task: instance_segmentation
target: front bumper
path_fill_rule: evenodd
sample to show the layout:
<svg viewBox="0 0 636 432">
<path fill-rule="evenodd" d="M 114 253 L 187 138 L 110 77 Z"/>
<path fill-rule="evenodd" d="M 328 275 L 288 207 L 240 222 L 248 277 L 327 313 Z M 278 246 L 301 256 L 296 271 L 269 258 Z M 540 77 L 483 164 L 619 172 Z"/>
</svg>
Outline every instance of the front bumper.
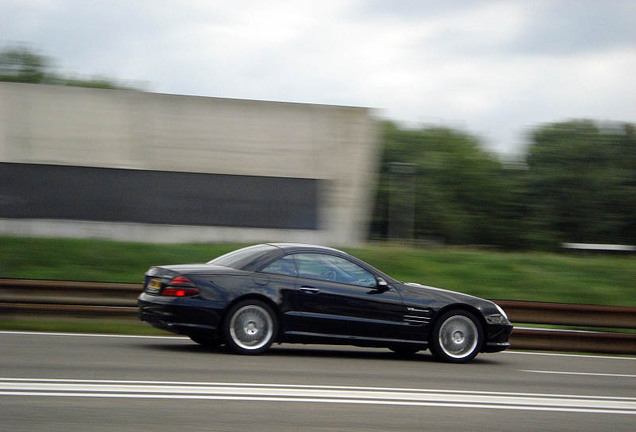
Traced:
<svg viewBox="0 0 636 432">
<path fill-rule="evenodd" d="M 509 348 L 511 343 L 507 342 L 487 342 L 484 347 L 483 351 L 481 352 L 487 353 L 491 353 L 503 351 Z"/>
<path fill-rule="evenodd" d="M 513 328 L 513 324 L 510 323 L 506 324 L 491 325 L 487 327 L 487 335 L 486 340 L 482 349 L 482 352 L 489 353 L 504 351 L 510 347 L 509 341 Z"/>
</svg>

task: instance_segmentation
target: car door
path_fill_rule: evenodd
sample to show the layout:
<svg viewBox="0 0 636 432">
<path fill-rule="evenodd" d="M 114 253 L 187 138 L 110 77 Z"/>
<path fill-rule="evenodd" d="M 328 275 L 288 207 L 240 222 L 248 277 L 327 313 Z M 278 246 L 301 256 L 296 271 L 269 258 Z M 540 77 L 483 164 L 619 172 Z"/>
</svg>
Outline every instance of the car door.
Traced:
<svg viewBox="0 0 636 432">
<path fill-rule="evenodd" d="M 287 313 L 290 331 L 310 335 L 349 339 L 394 340 L 402 339 L 404 328 L 403 322 L 404 310 L 403 303 L 399 294 L 395 289 L 388 287 L 379 287 L 375 274 L 342 257 L 323 253 L 299 253 L 293 255 L 298 273 L 298 287 L 289 297 L 290 307 Z"/>
</svg>

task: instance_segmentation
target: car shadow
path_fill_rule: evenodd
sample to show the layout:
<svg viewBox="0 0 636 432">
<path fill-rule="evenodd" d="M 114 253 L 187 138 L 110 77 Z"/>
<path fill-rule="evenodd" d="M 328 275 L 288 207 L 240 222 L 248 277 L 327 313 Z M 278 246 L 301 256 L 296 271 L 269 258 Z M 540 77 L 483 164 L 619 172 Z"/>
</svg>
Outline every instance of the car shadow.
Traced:
<svg viewBox="0 0 636 432">
<path fill-rule="evenodd" d="M 428 350 L 423 350 L 411 355 L 396 354 L 388 349 L 378 348 L 370 348 L 344 347 L 340 349 L 334 349 L 318 347 L 297 348 L 292 345 L 274 346 L 263 355 L 270 356 L 292 357 L 335 358 L 365 359 L 374 360 L 386 360 L 408 362 L 428 362 L 439 363 Z M 497 362 L 492 360 L 478 357 L 468 364 L 496 364 Z M 233 354 L 228 349 L 228 353 Z"/>
<path fill-rule="evenodd" d="M 267 352 L 255 357 L 310 358 L 351 359 L 359 359 L 379 361 L 424 362 L 438 362 L 427 349 L 411 355 L 403 355 L 395 353 L 387 349 L 377 348 L 363 348 L 343 346 L 334 346 L 334 347 L 319 345 L 314 346 L 286 344 L 272 346 Z M 163 351 L 198 354 L 214 354 L 232 356 L 238 356 L 232 350 L 225 346 L 221 346 L 212 348 L 199 345 L 194 342 L 190 344 L 178 344 L 158 343 L 141 345 L 142 348 Z M 494 360 L 479 356 L 468 364 L 499 364 Z"/>
</svg>

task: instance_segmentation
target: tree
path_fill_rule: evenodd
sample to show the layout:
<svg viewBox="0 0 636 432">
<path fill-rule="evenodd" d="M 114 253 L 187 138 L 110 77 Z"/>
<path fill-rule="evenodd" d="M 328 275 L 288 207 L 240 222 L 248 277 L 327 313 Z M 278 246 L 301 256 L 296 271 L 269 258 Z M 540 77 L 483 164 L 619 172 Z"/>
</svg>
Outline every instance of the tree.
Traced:
<svg viewBox="0 0 636 432">
<path fill-rule="evenodd" d="M 24 47 L 16 47 L 6 49 L 0 53 L 0 81 L 17 82 L 39 84 L 45 82 L 49 76 L 48 70 L 49 66 L 49 62 L 47 58 L 32 51 Z"/>
<path fill-rule="evenodd" d="M 389 228 L 399 217 L 394 210 L 411 212 L 408 200 L 415 200 L 414 237 L 418 239 L 429 239 L 454 244 L 486 244 L 520 248 L 520 231 L 518 213 L 523 213 L 517 196 L 523 190 L 515 184 L 517 177 L 508 170 L 492 155 L 481 149 L 478 139 L 460 131 L 439 127 L 414 130 L 402 129 L 387 121 L 384 125 L 384 148 L 373 228 L 373 236 L 385 239 L 389 234 Z M 392 174 L 390 169 L 393 163 L 414 164 L 415 170 L 413 174 Z M 414 187 L 414 194 L 403 193 L 406 187 Z M 411 223 L 409 217 L 404 217 L 401 223 Z"/>
<path fill-rule="evenodd" d="M 532 134 L 532 144 L 527 155 L 528 175 L 528 189 L 532 204 L 530 214 L 536 227 L 544 233 L 544 241 L 556 244 L 563 241 L 606 243 L 636 243 L 636 138 L 633 125 L 623 124 L 611 124 L 603 125 L 586 119 L 550 124 L 537 128 Z"/>
<path fill-rule="evenodd" d="M 48 57 L 41 55 L 26 47 L 17 45 L 4 49 L 0 54 L 0 81 L 37 84 L 64 85 L 64 86 L 98 88 L 105 89 L 116 89 L 133 90 L 134 88 L 122 85 L 112 79 L 101 77 L 95 77 L 87 79 L 66 77 L 54 73 L 51 69 L 51 61 Z"/>
</svg>

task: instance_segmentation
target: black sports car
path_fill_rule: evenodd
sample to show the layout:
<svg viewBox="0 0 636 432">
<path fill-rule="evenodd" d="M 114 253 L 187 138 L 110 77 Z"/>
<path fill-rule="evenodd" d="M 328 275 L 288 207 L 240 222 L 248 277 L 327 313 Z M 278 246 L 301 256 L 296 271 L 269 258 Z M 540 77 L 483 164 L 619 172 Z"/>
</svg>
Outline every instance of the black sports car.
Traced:
<svg viewBox="0 0 636 432">
<path fill-rule="evenodd" d="M 372 347 L 386 347 L 405 356 L 427 348 L 440 360 L 457 363 L 470 361 L 480 352 L 495 352 L 505 350 L 513 327 L 503 310 L 493 302 L 464 294 L 395 280 L 364 262 L 344 252 L 327 247 L 293 244 L 261 244 L 233 251 L 204 264 L 159 266 L 150 268 L 145 276 L 144 292 L 138 298 L 141 320 L 159 328 L 189 336 L 193 341 L 206 346 L 225 344 L 239 354 L 261 354 L 274 342 L 340 344 Z"/>
</svg>

